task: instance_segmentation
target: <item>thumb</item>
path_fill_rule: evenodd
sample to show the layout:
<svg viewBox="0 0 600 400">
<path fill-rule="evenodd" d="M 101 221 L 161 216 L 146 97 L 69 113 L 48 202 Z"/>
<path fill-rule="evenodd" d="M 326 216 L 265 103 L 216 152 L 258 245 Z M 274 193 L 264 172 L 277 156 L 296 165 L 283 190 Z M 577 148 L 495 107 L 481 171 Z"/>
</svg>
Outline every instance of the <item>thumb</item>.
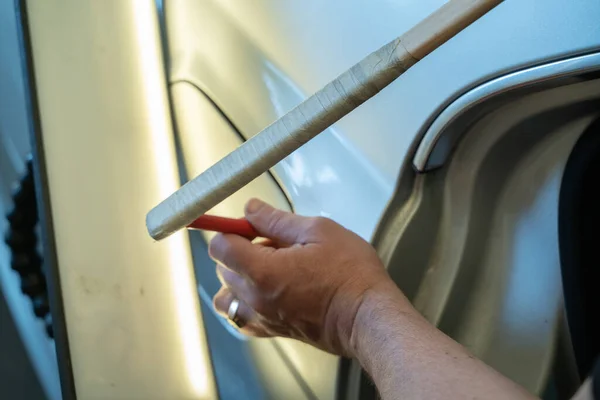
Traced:
<svg viewBox="0 0 600 400">
<path fill-rule="evenodd" d="M 304 230 L 304 217 L 298 216 L 292 213 L 277 209 L 266 203 L 257 199 L 250 199 L 246 205 L 245 210 L 246 219 L 251 223 L 261 236 L 283 244 L 290 245 L 300 242 L 302 234 Z"/>
</svg>

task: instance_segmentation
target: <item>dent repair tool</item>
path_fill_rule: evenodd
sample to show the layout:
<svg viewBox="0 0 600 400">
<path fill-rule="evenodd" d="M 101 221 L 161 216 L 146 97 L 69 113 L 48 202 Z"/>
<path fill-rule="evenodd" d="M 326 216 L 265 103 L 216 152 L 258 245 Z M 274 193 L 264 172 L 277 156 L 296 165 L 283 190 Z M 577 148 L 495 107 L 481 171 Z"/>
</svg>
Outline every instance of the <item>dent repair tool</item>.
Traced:
<svg viewBox="0 0 600 400">
<path fill-rule="evenodd" d="M 249 221 L 244 218 L 236 219 L 204 214 L 188 225 L 187 228 L 217 232 L 228 234 L 236 234 L 244 237 L 250 240 L 252 240 L 259 236 L 258 232 L 254 228 Z"/>
<path fill-rule="evenodd" d="M 405 72 L 409 68 L 503 1 L 501 0 L 450 0 L 443 6 L 404 34 L 368 56 L 242 145 L 204 172 L 186 184 L 150 211 L 145 220 L 150 235 L 157 240 L 165 238 L 176 231 L 187 226 L 200 216 L 260 175 L 373 96 Z"/>
</svg>

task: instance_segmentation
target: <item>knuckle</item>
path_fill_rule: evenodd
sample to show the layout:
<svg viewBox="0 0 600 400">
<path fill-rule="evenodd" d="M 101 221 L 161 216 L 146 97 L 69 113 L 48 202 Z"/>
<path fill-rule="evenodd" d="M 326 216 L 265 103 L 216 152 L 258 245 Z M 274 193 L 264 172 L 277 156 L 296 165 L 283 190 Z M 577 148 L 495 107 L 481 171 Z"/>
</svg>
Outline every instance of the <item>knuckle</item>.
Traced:
<svg viewBox="0 0 600 400">
<path fill-rule="evenodd" d="M 234 272 L 233 271 L 219 265 L 217 273 L 219 278 L 225 285 L 230 287 L 234 287 L 239 285 L 239 275 Z"/>
<path fill-rule="evenodd" d="M 213 305 L 215 309 L 219 312 L 224 312 L 226 307 L 224 301 L 222 297 L 217 297 L 216 295 L 213 299 Z"/>
<path fill-rule="evenodd" d="M 223 249 L 225 237 L 221 234 L 218 234 L 210 241 L 209 246 L 209 255 L 214 259 L 220 259 L 223 253 Z"/>
<path fill-rule="evenodd" d="M 328 218 L 320 216 L 316 217 L 312 217 L 308 224 L 308 230 L 312 233 L 316 234 L 323 233 L 331 229 L 334 224 L 334 222 Z"/>
<path fill-rule="evenodd" d="M 230 240 L 229 240 L 224 236 L 223 235 L 223 239 L 218 242 L 218 252 L 220 256 L 222 261 L 226 262 L 229 258 L 233 250 L 233 246 Z"/>
<path fill-rule="evenodd" d="M 269 227 L 269 231 L 274 232 L 279 232 L 283 228 L 284 220 L 284 215 L 281 213 L 274 211 L 272 211 L 270 216 L 268 225 Z"/>
<path fill-rule="evenodd" d="M 246 258 L 245 262 L 248 267 L 245 272 L 247 277 L 256 290 L 260 292 L 268 290 L 269 275 L 272 271 L 269 254 L 262 252 L 257 252 L 250 258 Z"/>
<path fill-rule="evenodd" d="M 219 234 L 212 240 L 209 246 L 209 256 L 226 266 L 230 267 L 235 257 L 235 248 L 234 244 L 227 236 Z"/>
<path fill-rule="evenodd" d="M 226 312 L 229 305 L 230 298 L 229 291 L 227 290 L 221 289 L 213 298 L 213 304 L 215 308 L 218 312 L 222 313 Z"/>
</svg>

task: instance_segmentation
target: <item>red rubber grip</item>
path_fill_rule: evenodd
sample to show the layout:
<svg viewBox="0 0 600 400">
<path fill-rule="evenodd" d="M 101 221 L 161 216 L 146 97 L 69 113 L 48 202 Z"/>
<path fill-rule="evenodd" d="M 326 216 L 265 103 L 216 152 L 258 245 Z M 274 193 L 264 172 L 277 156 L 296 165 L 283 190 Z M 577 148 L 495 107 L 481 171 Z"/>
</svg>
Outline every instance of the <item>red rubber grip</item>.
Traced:
<svg viewBox="0 0 600 400">
<path fill-rule="evenodd" d="M 188 226 L 189 229 L 195 229 L 231 234 L 236 234 L 251 240 L 259 236 L 258 232 L 254 228 L 246 219 L 242 218 L 238 219 L 209 215 L 202 215 Z"/>
</svg>

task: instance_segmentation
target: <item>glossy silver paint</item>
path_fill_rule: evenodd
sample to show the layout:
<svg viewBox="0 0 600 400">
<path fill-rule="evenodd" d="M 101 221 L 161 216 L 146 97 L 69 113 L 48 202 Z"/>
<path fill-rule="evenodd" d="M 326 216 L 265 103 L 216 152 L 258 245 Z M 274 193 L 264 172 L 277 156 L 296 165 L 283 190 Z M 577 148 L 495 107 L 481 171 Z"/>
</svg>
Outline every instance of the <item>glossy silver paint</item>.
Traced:
<svg viewBox="0 0 600 400">
<path fill-rule="evenodd" d="M 288 193 L 296 212 L 307 215 L 326 215 L 368 239 L 383 240 L 390 244 L 402 238 L 408 245 L 400 247 L 395 257 L 387 259 L 389 269 L 403 287 L 415 285 L 412 294 L 417 292 L 421 276 L 412 274 L 402 259 L 425 262 L 434 245 L 421 239 L 436 237 L 438 231 L 428 225 L 434 217 L 435 192 L 407 197 L 411 189 L 401 183 L 413 178 L 412 163 L 413 153 L 426 129 L 449 104 L 471 89 L 494 78 L 535 65 L 591 51 L 600 47 L 600 29 L 595 21 L 600 12 L 600 4 L 594 2 L 565 4 L 559 0 L 508 0 L 420 63 L 374 98 L 273 168 L 273 173 Z M 282 2 L 271 0 L 248 2 L 220 0 L 202 2 L 179 0 L 165 4 L 171 61 L 170 80 L 171 84 L 190 83 L 209 96 L 245 137 L 250 137 L 368 53 L 400 34 L 444 2 L 381 1 L 365 3 L 361 1 L 323 1 Z M 541 390 L 550 360 L 539 358 L 531 358 L 533 373 L 522 380 L 531 390 Z M 396 213 L 411 222 L 418 212 L 393 199 L 399 198 L 418 205 L 420 220 L 406 230 L 391 216 Z M 325 381 L 335 381 L 335 376 L 330 373 L 317 376 L 302 376 L 311 388 L 324 387 Z M 299 368 L 312 363 L 300 353 L 293 364 Z M 396 247 L 381 244 L 380 249 L 384 257 Z M 460 320 L 463 313 L 455 309 L 448 317 Z M 516 268 L 511 259 L 505 259 L 504 268 Z M 554 342 L 550 339 L 543 342 L 544 349 L 552 348 Z M 448 284 L 440 293 L 460 289 Z M 332 391 L 315 391 L 326 398 L 330 398 Z M 474 350 L 486 358 L 483 348 Z M 500 300 L 490 296 L 489 305 Z M 554 335 L 554 329 L 546 329 L 548 335 Z M 486 357 L 492 364 L 499 359 Z M 509 20 L 511 29 L 503 29 Z M 379 219 L 382 227 L 376 234 Z M 476 229 L 473 235 L 483 234 Z"/>
<path fill-rule="evenodd" d="M 544 90 L 551 86 L 559 86 L 568 84 L 569 80 L 578 79 L 585 79 L 585 74 L 600 70 L 600 53 L 592 53 L 592 54 L 575 57 L 530 68 L 500 77 L 477 87 L 459 98 L 446 108 L 435 120 L 428 130 L 420 143 L 413 160 L 413 164 L 418 171 L 423 172 L 440 166 L 449 156 L 451 151 L 456 145 L 464 130 L 465 120 L 472 122 L 476 117 L 472 114 L 486 115 L 478 106 L 487 105 L 490 98 L 506 95 L 502 102 L 508 102 L 531 92 Z"/>
<path fill-rule="evenodd" d="M 226 320 L 216 314 L 212 305 L 212 298 L 221 286 L 216 277 L 213 263 L 195 251 L 196 275 L 204 308 L 211 316 L 204 323 L 209 331 L 208 339 L 217 379 L 221 379 L 220 392 L 223 398 L 286 398 L 303 399 L 312 395 L 302 386 L 304 382 L 298 380 L 296 371 L 289 366 L 290 361 L 305 376 L 310 376 L 310 370 L 319 371 L 326 377 L 336 373 L 336 358 L 296 341 L 284 340 L 251 339 L 239 334 Z M 242 143 L 242 138 L 201 91 L 187 82 L 179 82 L 171 85 L 174 116 L 186 172 L 190 176 L 198 175 Z M 243 215 L 243 208 L 248 198 L 259 197 L 282 209 L 290 210 L 290 205 L 282 191 L 269 174 L 264 174 L 211 210 L 212 214 L 237 218 Z M 205 244 L 215 234 L 208 232 L 201 232 L 205 243 L 191 242 L 197 250 L 205 251 Z M 326 381 L 329 398 L 335 391 L 335 380 Z M 322 399 L 324 388 L 313 388 Z M 192 234 L 192 240 L 198 237 Z"/>
<path fill-rule="evenodd" d="M 146 211 L 175 189 L 179 183 L 156 9 L 152 0 L 95 2 L 63 1 L 26 2 L 31 41 L 51 210 L 75 391 L 79 399 L 214 399 L 216 395 L 193 273 L 189 242 L 183 232 L 164 242 L 155 243 L 146 234 L 144 219 Z"/>
<path fill-rule="evenodd" d="M 480 84 L 513 72 L 600 49 L 600 3 L 593 1 L 533 0 L 506 0 L 503 4 L 424 60 L 372 100 L 276 166 L 273 175 L 299 214 L 329 216 L 374 243 L 395 279 L 427 317 L 502 372 L 537 393 L 544 387 L 557 338 L 560 308 L 555 231 L 557 182 L 567 151 L 594 113 L 561 113 L 561 124 L 547 125 L 531 97 L 494 111 L 464 134 L 459 148 L 440 170 L 416 176 L 412 167 L 414 152 L 426 130 L 449 104 Z M 176 162 L 156 23 L 149 0 L 130 2 L 29 2 L 44 135 L 59 255 L 76 386 L 80 398 L 94 392 L 110 397 L 202 397 L 193 381 L 194 372 L 206 371 L 207 398 L 214 388 L 202 326 L 235 356 L 243 355 L 256 374 L 245 382 L 257 382 L 265 388 L 250 392 L 258 397 L 334 399 L 339 372 L 338 359 L 290 341 L 249 341 L 229 333 L 204 303 L 202 324 L 190 277 L 192 268 L 186 236 L 158 244 L 150 242 L 143 231 L 143 214 L 176 187 Z M 173 105 L 193 104 L 207 114 L 201 123 L 190 109 L 184 117 L 175 109 L 185 167 L 191 174 L 205 167 L 196 156 L 215 134 L 223 135 L 228 146 L 234 145 L 233 126 L 246 138 L 254 134 L 368 53 L 402 33 L 439 6 L 444 0 L 296 1 L 171 0 L 165 4 L 169 75 Z M 286 203 L 270 181 L 244 193 L 223 211 L 237 215 L 246 196 L 266 197 Z M 528 147 L 515 140 L 520 117 L 540 124 L 536 139 Z M 581 104 L 584 87 L 569 87 L 551 97 Z M 203 91 L 234 125 L 230 128 L 200 99 Z M 198 273 L 205 302 L 216 285 L 212 277 Z M 519 150 L 512 163 L 502 160 L 507 150 Z M 183 336 L 189 322 L 198 328 L 199 334 Z M 188 344 L 203 356 L 186 359 Z M 202 367 L 190 368 L 200 358 Z M 227 363 L 231 375 L 238 372 Z"/>
<path fill-rule="evenodd" d="M 462 140 L 446 164 L 438 170 L 405 177 L 374 242 L 395 279 L 425 316 L 489 364 L 535 393 L 542 393 L 549 377 L 560 338 L 563 312 L 557 225 L 558 195 L 564 164 L 574 143 L 591 121 L 600 115 L 600 80 L 573 79 L 570 85 L 538 92 L 507 103 L 495 104 L 493 98 L 487 102 L 489 112 L 478 121 L 463 125 Z M 411 251 L 418 245 L 422 252 Z"/>
<path fill-rule="evenodd" d="M 289 192 L 292 202 L 300 213 L 328 215 L 368 239 L 374 234 L 378 218 L 383 212 L 392 194 L 403 165 L 409 160 L 425 129 L 448 104 L 471 88 L 511 71 L 576 54 L 588 52 L 600 46 L 600 29 L 594 17 L 600 13 L 600 4 L 596 2 L 575 2 L 564 8 L 563 0 L 507 0 L 494 10 L 425 59 L 385 90 L 275 167 L 275 175 Z M 248 2 L 221 0 L 204 1 L 179 0 L 165 3 L 172 58 L 170 82 L 189 81 L 207 93 L 246 137 L 253 135 L 368 53 L 402 33 L 442 4 L 442 0 L 418 1 L 378 1 L 365 4 L 362 0 L 325 2 L 317 0 L 280 2 L 275 0 Z M 509 20 L 512 29 L 496 34 Z"/>
</svg>

